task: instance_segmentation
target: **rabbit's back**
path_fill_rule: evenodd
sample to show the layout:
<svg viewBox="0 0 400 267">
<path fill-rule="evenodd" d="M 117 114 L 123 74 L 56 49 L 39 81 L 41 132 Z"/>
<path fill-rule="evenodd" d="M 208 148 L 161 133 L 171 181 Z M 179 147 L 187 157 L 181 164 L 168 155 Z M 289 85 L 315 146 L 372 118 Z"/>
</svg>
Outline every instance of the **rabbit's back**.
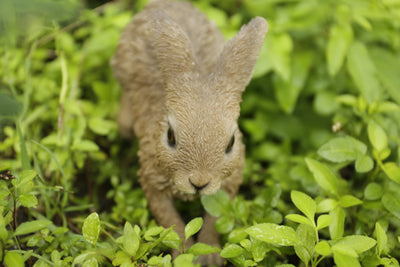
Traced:
<svg viewBox="0 0 400 267">
<path fill-rule="evenodd" d="M 133 123 L 135 134 L 140 138 L 146 134 L 147 127 L 151 125 L 150 121 L 158 121 L 163 115 L 165 93 L 161 74 L 159 69 L 155 52 L 153 48 L 151 32 L 149 28 L 157 10 L 161 10 L 168 16 L 181 26 L 191 41 L 194 55 L 197 62 L 198 72 L 202 75 L 206 76 L 214 68 L 225 43 L 224 38 L 215 25 L 211 22 L 198 10 L 193 7 L 191 3 L 185 2 L 157 0 L 149 4 L 142 12 L 138 13 L 125 29 L 122 34 L 116 53 L 111 63 L 116 77 L 125 92 L 125 97 L 129 98 L 131 109 L 128 111 Z"/>
</svg>

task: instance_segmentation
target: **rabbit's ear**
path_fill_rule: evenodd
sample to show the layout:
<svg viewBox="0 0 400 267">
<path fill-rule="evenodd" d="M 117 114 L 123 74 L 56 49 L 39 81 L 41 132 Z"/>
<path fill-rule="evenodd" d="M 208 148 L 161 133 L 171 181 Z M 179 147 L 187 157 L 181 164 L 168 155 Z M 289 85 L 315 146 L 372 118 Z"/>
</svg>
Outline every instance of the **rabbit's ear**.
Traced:
<svg viewBox="0 0 400 267">
<path fill-rule="evenodd" d="M 240 101 L 242 93 L 251 79 L 254 67 L 258 58 L 265 36 L 268 30 L 268 23 L 264 18 L 256 17 L 250 21 L 247 25 L 244 25 L 241 29 L 225 46 L 219 59 L 215 70 L 212 75 L 214 76 L 217 90 L 219 90 L 223 93 L 234 94 L 236 99 Z"/>
<path fill-rule="evenodd" d="M 185 78 L 193 74 L 196 70 L 196 65 L 191 42 L 189 38 L 182 28 L 162 11 L 158 11 L 154 13 L 150 26 L 150 30 L 153 40 L 153 44 L 157 57 L 164 84 L 174 84 L 174 79 L 178 77 L 183 77 Z M 168 90 L 168 85 L 165 89 Z"/>
</svg>

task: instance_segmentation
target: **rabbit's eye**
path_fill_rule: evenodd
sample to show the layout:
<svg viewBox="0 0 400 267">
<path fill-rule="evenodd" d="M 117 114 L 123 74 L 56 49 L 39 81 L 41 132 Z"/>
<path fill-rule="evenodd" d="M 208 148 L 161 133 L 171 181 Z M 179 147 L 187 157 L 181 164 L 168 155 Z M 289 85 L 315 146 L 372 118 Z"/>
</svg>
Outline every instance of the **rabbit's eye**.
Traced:
<svg viewBox="0 0 400 267">
<path fill-rule="evenodd" d="M 174 132 L 170 125 L 167 132 L 167 137 L 168 145 L 171 147 L 175 148 L 176 144 L 176 142 Z"/>
<path fill-rule="evenodd" d="M 230 153 L 234 144 L 235 140 L 235 136 L 233 135 L 231 139 L 230 140 L 230 141 L 227 146 L 225 152 L 226 154 Z"/>
</svg>

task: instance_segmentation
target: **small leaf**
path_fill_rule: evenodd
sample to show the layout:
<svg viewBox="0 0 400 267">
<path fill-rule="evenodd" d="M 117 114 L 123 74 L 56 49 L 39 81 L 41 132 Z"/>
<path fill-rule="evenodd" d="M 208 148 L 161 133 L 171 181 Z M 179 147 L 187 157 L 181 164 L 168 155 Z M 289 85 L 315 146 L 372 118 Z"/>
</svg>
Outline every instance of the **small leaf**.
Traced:
<svg viewBox="0 0 400 267">
<path fill-rule="evenodd" d="M 399 184 L 400 184 L 400 168 L 396 163 L 392 162 L 386 162 L 388 163 L 384 163 L 382 168 L 386 175 L 393 181 Z"/>
<path fill-rule="evenodd" d="M 295 252 L 298 257 L 307 265 L 307 263 L 311 260 L 311 256 L 314 249 L 315 243 L 317 240 L 317 236 L 314 227 L 309 225 L 301 224 L 296 228 L 296 233 L 298 237 L 301 241 L 301 244 L 299 245 L 294 246 Z"/>
<path fill-rule="evenodd" d="M 341 207 L 337 207 L 331 211 L 330 212 L 329 214 L 332 218 L 333 219 L 331 224 L 329 225 L 329 229 L 330 235 L 332 240 L 342 237 L 344 232 L 344 226 L 345 214 L 342 208 Z"/>
<path fill-rule="evenodd" d="M 326 159 L 331 161 L 341 163 L 339 162 L 351 161 L 356 160 L 359 155 L 365 154 L 367 150 L 367 146 L 365 144 L 354 138 L 349 136 L 344 137 L 339 137 L 331 139 L 318 149 L 318 154 Z"/>
<path fill-rule="evenodd" d="M 222 249 L 222 250 L 220 254 L 221 257 L 226 258 L 233 258 L 238 256 L 242 254 L 243 252 L 243 248 L 236 244 L 230 244 L 226 246 Z"/>
<path fill-rule="evenodd" d="M 376 245 L 376 240 L 373 239 L 369 237 L 360 235 L 353 235 L 349 236 L 345 236 L 339 240 L 335 241 L 334 246 L 340 245 L 351 248 L 358 254 L 359 254 L 366 251 L 370 249 L 374 246 Z"/>
<path fill-rule="evenodd" d="M 302 224 L 310 225 L 310 226 L 314 227 L 314 225 L 309 219 L 304 216 L 297 214 L 289 214 L 284 217 L 294 222 L 296 222 Z"/>
<path fill-rule="evenodd" d="M 315 251 L 319 254 L 323 256 L 329 256 L 332 252 L 329 243 L 326 241 L 321 241 L 315 245 Z"/>
<path fill-rule="evenodd" d="M 52 222 L 48 220 L 37 220 L 35 221 L 24 222 L 18 226 L 14 233 L 14 235 L 24 235 L 28 234 L 33 233 L 47 227 L 52 224 Z"/>
<path fill-rule="evenodd" d="M 394 196 L 393 193 L 389 192 L 383 195 L 382 200 L 383 206 L 393 215 L 399 219 L 400 219 L 400 199 L 398 196 Z"/>
<path fill-rule="evenodd" d="M 192 254 L 182 254 L 175 258 L 174 262 L 174 266 L 178 267 L 179 266 L 186 267 L 190 267 L 194 266 L 193 263 L 194 257 L 196 257 Z"/>
<path fill-rule="evenodd" d="M 202 226 L 203 222 L 203 219 L 200 217 L 199 217 L 191 220 L 185 227 L 185 236 L 186 240 L 188 239 L 199 231 Z"/>
<path fill-rule="evenodd" d="M 333 220 L 331 216 L 329 215 L 323 214 L 325 215 L 320 215 L 317 220 L 317 230 L 323 229 L 324 228 L 328 226 L 332 223 Z"/>
<path fill-rule="evenodd" d="M 373 146 L 378 152 L 382 152 L 387 146 L 387 136 L 382 127 L 373 121 L 370 121 L 368 125 L 368 136 L 370 141 Z"/>
<path fill-rule="evenodd" d="M 187 251 L 187 253 L 190 253 L 196 256 L 209 254 L 218 252 L 221 250 L 218 248 L 207 244 L 201 243 L 195 243 L 194 245 L 190 247 Z"/>
<path fill-rule="evenodd" d="M 211 215 L 215 217 L 219 217 L 222 215 L 229 215 L 228 211 L 229 211 L 230 198 L 228 194 L 224 191 L 223 190 L 219 190 L 216 194 L 212 195 L 205 195 L 201 196 L 201 202 L 206 211 Z"/>
<path fill-rule="evenodd" d="M 94 142 L 90 140 L 79 140 L 78 142 L 74 143 L 71 147 L 72 150 L 87 152 L 92 152 L 99 151 L 99 149 L 98 145 Z"/>
<path fill-rule="evenodd" d="M 85 219 L 83 224 L 82 231 L 84 238 L 90 243 L 94 245 L 96 245 L 97 240 L 99 236 L 100 230 L 100 220 L 98 214 L 95 212 L 93 212 Z"/>
<path fill-rule="evenodd" d="M 126 222 L 124 228 L 124 232 L 122 238 L 122 243 L 126 253 L 131 257 L 135 256 L 135 255 L 139 248 L 140 242 L 140 237 L 138 234 L 129 222 Z"/>
<path fill-rule="evenodd" d="M 353 32 L 351 26 L 352 25 L 340 23 L 342 24 L 335 24 L 331 26 L 330 31 L 328 43 L 326 47 L 326 55 L 328 67 L 329 74 L 332 76 L 336 75 L 342 66 L 348 50 L 351 43 L 353 39 Z"/>
<path fill-rule="evenodd" d="M 346 196 L 342 196 L 339 200 L 339 204 L 343 207 L 345 208 L 354 206 L 362 204 L 363 202 L 357 198 L 351 195 L 344 195 Z"/>
<path fill-rule="evenodd" d="M 245 231 L 244 229 L 240 228 L 239 229 L 235 229 L 231 232 L 229 233 L 228 237 L 228 241 L 231 243 L 238 243 L 242 240 L 246 238 L 248 235 Z"/>
<path fill-rule="evenodd" d="M 348 251 L 346 251 L 346 249 L 341 250 L 337 248 L 333 251 L 333 255 L 334 261 L 337 267 L 361 267 L 361 266 L 357 258 L 348 255 Z"/>
<path fill-rule="evenodd" d="M 387 243 L 388 239 L 386 234 L 384 230 L 378 221 L 375 226 L 375 233 L 377 240 L 377 244 L 378 256 L 382 255 L 381 254 L 386 252 L 387 248 Z"/>
<path fill-rule="evenodd" d="M 298 244 L 300 242 L 295 231 L 291 227 L 285 226 L 269 223 L 260 223 L 262 224 L 257 224 L 246 229 L 246 232 L 252 237 L 271 244 L 285 246 L 292 246 Z"/>
<path fill-rule="evenodd" d="M 329 212 L 335 208 L 337 206 L 338 202 L 334 199 L 328 198 L 323 200 L 317 204 L 317 213 L 324 213 Z"/>
<path fill-rule="evenodd" d="M 6 251 L 4 258 L 4 262 L 5 266 L 10 267 L 25 267 L 24 260 L 21 254 L 16 251 Z"/>
<path fill-rule="evenodd" d="M 314 177 L 318 184 L 325 190 L 335 195 L 338 195 L 338 190 L 337 179 L 336 177 L 327 166 L 317 161 L 310 158 L 306 158 L 305 160 L 307 164 L 308 167 L 313 174 Z"/>
<path fill-rule="evenodd" d="M 19 200 L 20 204 L 27 208 L 36 207 L 38 203 L 37 197 L 31 194 L 23 194 L 18 197 L 18 202 Z"/>
<path fill-rule="evenodd" d="M 215 228 L 219 233 L 224 234 L 231 232 L 235 224 L 235 223 L 234 219 L 228 216 L 222 216 L 217 220 L 215 224 Z"/>
<path fill-rule="evenodd" d="M 364 191 L 364 193 L 365 199 L 370 200 L 377 200 L 381 198 L 383 193 L 383 189 L 381 185 L 377 183 L 369 183 L 366 187 Z"/>
<path fill-rule="evenodd" d="M 373 162 L 372 158 L 367 155 L 361 155 L 357 157 L 355 164 L 355 168 L 358 173 L 364 173 L 368 172 L 372 170 L 374 166 L 374 162 Z"/>
<path fill-rule="evenodd" d="M 304 214 L 305 214 L 312 224 L 314 225 L 314 218 L 316 210 L 316 204 L 314 200 L 310 197 L 304 193 L 297 191 L 293 190 L 292 192 L 291 190 L 291 199 L 295 206 Z"/>
<path fill-rule="evenodd" d="M 165 237 L 162 241 L 163 244 L 170 248 L 178 250 L 180 246 L 181 240 L 178 234 L 174 231 L 170 231 Z"/>
</svg>

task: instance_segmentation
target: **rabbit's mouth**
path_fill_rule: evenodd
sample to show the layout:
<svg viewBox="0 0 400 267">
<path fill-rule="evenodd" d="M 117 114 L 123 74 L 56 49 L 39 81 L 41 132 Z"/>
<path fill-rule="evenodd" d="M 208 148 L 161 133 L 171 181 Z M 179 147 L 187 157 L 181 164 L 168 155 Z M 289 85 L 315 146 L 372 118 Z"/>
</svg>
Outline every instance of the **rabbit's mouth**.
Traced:
<svg viewBox="0 0 400 267">
<path fill-rule="evenodd" d="M 175 185 L 178 190 L 183 193 L 193 195 L 211 195 L 215 193 L 220 189 L 221 183 L 218 179 L 195 179 L 194 180 L 193 175 L 189 175 L 184 179 L 175 179 Z"/>
</svg>

